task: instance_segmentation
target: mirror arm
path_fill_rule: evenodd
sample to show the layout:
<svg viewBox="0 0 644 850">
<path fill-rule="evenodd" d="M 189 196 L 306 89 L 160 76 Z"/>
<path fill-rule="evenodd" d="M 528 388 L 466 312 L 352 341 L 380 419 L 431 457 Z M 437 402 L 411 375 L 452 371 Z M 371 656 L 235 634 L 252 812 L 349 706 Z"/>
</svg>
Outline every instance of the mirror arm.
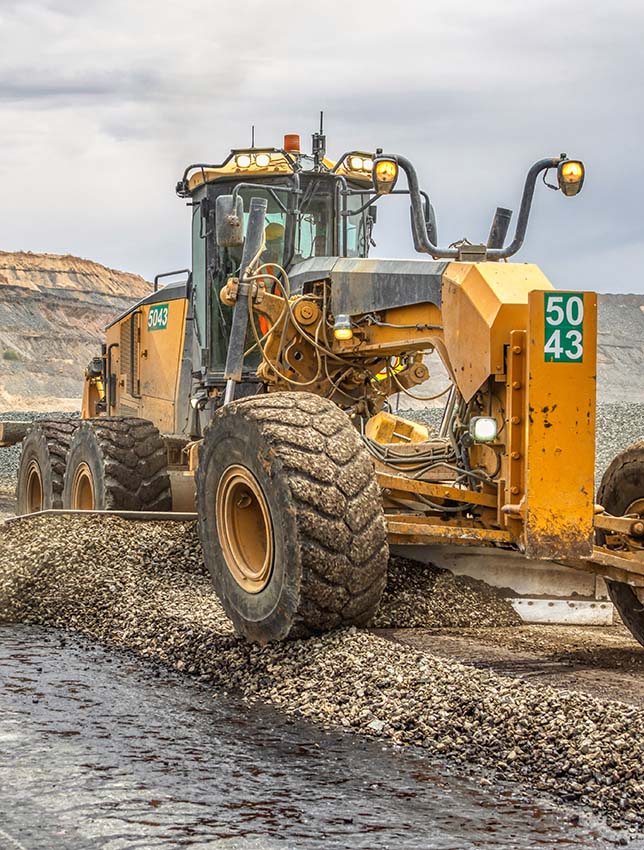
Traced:
<svg viewBox="0 0 644 850">
<path fill-rule="evenodd" d="M 407 177 L 410 196 L 412 223 L 421 252 L 427 253 L 436 258 L 449 258 L 458 259 L 460 251 L 456 248 L 440 248 L 431 241 L 425 220 L 423 205 L 423 194 L 420 189 L 417 173 L 411 161 L 400 155 L 383 158 L 390 158 L 396 161 Z M 431 203 L 426 195 L 430 210 Z"/>
<path fill-rule="evenodd" d="M 546 170 L 558 166 L 563 159 L 560 157 L 542 159 L 534 163 L 527 173 L 520 208 L 513 240 L 506 248 L 489 249 L 487 255 L 489 259 L 495 260 L 508 258 L 518 252 L 522 246 L 527 229 L 537 177 Z"/>
</svg>

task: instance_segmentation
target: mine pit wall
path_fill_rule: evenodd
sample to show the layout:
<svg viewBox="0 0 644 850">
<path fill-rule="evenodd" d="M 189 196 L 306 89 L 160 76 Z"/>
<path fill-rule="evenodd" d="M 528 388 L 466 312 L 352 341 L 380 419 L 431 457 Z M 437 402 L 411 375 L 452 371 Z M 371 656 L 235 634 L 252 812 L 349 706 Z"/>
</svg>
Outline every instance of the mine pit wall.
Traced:
<svg viewBox="0 0 644 850">
<path fill-rule="evenodd" d="M 151 291 L 151 285 L 139 276 L 111 269 L 94 262 L 71 256 L 0 251 L 0 410 L 77 410 L 82 392 L 84 368 L 92 357 L 99 354 L 105 326 L 118 314 Z"/>
</svg>

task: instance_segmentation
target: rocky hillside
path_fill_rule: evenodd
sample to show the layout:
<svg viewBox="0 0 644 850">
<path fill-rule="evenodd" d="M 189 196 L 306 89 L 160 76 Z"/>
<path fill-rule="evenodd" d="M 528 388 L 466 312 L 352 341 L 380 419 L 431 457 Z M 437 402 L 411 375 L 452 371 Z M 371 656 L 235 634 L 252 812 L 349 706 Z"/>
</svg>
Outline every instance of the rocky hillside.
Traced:
<svg viewBox="0 0 644 850">
<path fill-rule="evenodd" d="M 0 252 L 0 410 L 23 409 L 61 410 L 78 408 L 85 364 L 99 351 L 105 325 L 117 314 L 150 291 L 151 285 L 139 276 L 107 268 L 97 263 L 75 257 L 23 252 Z"/>
</svg>

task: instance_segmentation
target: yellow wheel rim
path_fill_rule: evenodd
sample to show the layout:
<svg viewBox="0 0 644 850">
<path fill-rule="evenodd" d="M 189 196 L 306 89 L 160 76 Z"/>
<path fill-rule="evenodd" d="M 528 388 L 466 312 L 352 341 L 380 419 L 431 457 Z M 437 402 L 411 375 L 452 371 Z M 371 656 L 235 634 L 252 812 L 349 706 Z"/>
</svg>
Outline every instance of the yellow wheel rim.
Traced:
<svg viewBox="0 0 644 850">
<path fill-rule="evenodd" d="M 33 513 L 41 511 L 43 507 L 44 496 L 41 470 L 39 465 L 35 460 L 30 463 L 27 471 L 26 484 L 26 495 L 27 509 L 28 513 Z"/>
<path fill-rule="evenodd" d="M 71 504 L 71 508 L 75 510 L 93 510 L 95 506 L 94 483 L 90 468 L 84 461 L 77 466 L 72 483 Z"/>
<path fill-rule="evenodd" d="M 242 465 L 232 465 L 226 469 L 218 485 L 216 499 L 217 527 L 220 545 L 228 568 L 235 581 L 248 593 L 257 593 L 263 590 L 269 582 L 273 565 L 273 528 L 269 510 L 264 494 L 254 475 Z"/>
</svg>

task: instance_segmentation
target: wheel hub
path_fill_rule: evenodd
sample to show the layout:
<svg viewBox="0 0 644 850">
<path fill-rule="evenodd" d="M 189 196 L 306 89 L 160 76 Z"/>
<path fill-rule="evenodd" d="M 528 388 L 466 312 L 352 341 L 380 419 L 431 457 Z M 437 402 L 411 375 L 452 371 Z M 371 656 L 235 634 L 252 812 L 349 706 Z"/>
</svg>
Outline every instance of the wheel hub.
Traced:
<svg viewBox="0 0 644 850">
<path fill-rule="evenodd" d="M 267 586 L 272 572 L 274 551 L 272 520 L 264 494 L 255 476 L 246 468 L 240 465 L 232 465 L 226 469 L 219 482 L 216 498 L 217 514 L 217 527 L 220 545 L 228 568 L 235 581 L 248 593 L 259 593 Z"/>
<path fill-rule="evenodd" d="M 93 477 L 90 469 L 86 462 L 82 462 L 78 466 L 74 474 L 71 497 L 71 508 L 75 510 L 93 510 L 95 506 L 94 485 Z"/>
<path fill-rule="evenodd" d="M 27 471 L 26 491 L 27 499 L 27 508 L 29 513 L 40 512 L 43 508 L 43 486 L 41 470 L 39 464 L 34 460 L 32 460 Z"/>
</svg>

